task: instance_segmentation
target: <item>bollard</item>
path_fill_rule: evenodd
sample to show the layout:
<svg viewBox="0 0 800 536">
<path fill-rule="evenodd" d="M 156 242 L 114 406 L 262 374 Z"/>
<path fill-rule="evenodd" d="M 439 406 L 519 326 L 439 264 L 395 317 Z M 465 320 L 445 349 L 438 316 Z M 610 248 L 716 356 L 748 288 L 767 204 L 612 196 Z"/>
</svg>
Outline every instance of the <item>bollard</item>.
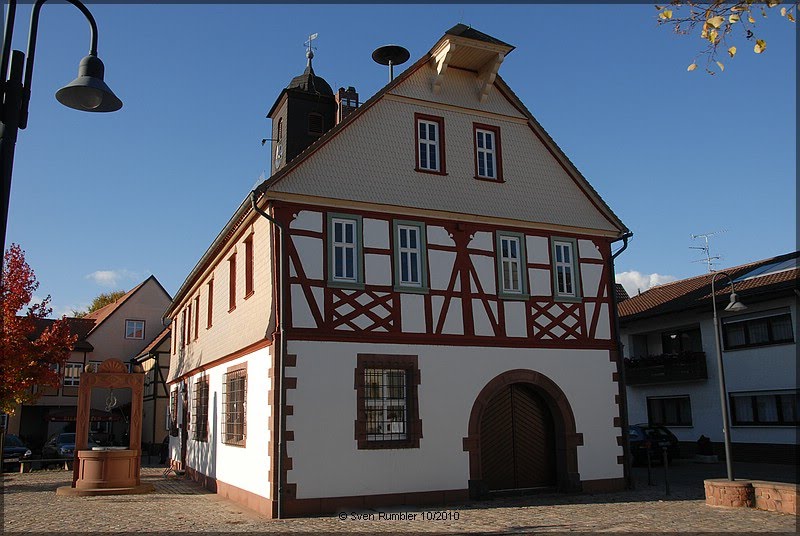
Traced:
<svg viewBox="0 0 800 536">
<path fill-rule="evenodd" d="M 651 455 L 649 446 L 648 444 L 646 452 L 647 460 L 647 480 L 648 486 L 653 486 L 651 468 Z"/>
<path fill-rule="evenodd" d="M 662 447 L 663 465 L 664 470 L 665 488 L 665 493 L 668 497 L 670 494 L 670 488 L 668 476 L 668 456 L 667 447 Z"/>
</svg>

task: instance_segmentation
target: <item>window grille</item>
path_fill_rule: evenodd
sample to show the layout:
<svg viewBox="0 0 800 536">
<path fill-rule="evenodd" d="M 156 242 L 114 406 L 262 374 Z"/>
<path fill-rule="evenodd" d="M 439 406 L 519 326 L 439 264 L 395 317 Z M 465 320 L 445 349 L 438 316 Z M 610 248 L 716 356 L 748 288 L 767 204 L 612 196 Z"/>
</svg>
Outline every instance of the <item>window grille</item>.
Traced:
<svg viewBox="0 0 800 536">
<path fill-rule="evenodd" d="M 356 372 L 357 405 L 356 436 L 359 449 L 408 448 L 418 448 L 421 435 L 421 424 L 418 413 L 417 394 L 420 377 L 416 356 L 359 354 Z"/>
<path fill-rule="evenodd" d="M 378 369 L 368 368 L 364 370 L 365 378 L 365 405 L 367 421 L 367 440 L 389 441 L 406 439 L 407 411 L 406 371 L 394 369 Z"/>
<path fill-rule="evenodd" d="M 193 439 L 200 441 L 207 441 L 208 435 L 208 413 L 209 391 L 209 381 L 208 377 L 201 377 L 195 381 L 194 400 L 194 410 L 192 416 L 192 421 Z"/>
<path fill-rule="evenodd" d="M 246 438 L 246 405 L 247 373 L 246 368 L 240 368 L 236 370 L 232 370 L 225 374 L 223 380 L 223 400 L 222 417 L 223 443 L 244 446 Z"/>
<path fill-rule="evenodd" d="M 178 412 L 178 389 L 172 389 L 170 393 L 169 420 L 169 425 L 170 435 L 177 438 L 178 432 L 177 420 Z"/>
</svg>

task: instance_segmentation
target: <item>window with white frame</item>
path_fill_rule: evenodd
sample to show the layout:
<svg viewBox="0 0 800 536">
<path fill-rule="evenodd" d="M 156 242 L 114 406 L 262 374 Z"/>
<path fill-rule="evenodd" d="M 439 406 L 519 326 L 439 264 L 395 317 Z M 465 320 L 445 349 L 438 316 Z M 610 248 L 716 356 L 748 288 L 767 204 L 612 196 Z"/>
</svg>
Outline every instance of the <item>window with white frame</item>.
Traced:
<svg viewBox="0 0 800 536">
<path fill-rule="evenodd" d="M 521 293 L 521 277 L 520 254 L 519 239 L 515 237 L 505 236 L 500 236 L 501 253 L 501 263 L 502 269 L 501 273 L 502 289 L 504 292 L 517 293 Z"/>
<path fill-rule="evenodd" d="M 394 221 L 394 234 L 395 246 L 394 250 L 396 266 L 396 286 L 406 289 L 427 289 L 427 270 L 425 244 L 425 226 L 421 223 L 414 222 Z"/>
<path fill-rule="evenodd" d="M 441 117 L 431 116 L 420 114 L 415 114 L 416 126 L 417 158 L 417 170 L 422 171 L 444 174 L 445 170 L 444 151 L 444 137 L 443 128 L 444 122 Z"/>
<path fill-rule="evenodd" d="M 101 361 L 89 361 L 87 365 L 87 371 L 95 373 L 98 372 Z"/>
<path fill-rule="evenodd" d="M 332 277 L 333 281 L 353 282 L 357 282 L 359 278 L 358 253 L 358 236 L 357 221 L 355 220 L 340 218 L 332 218 L 331 223 L 333 233 L 332 240 L 332 253 L 333 259 L 332 266 L 333 270 Z"/>
<path fill-rule="evenodd" d="M 64 369 L 64 374 L 63 387 L 74 387 L 79 385 L 80 379 L 80 375 L 83 368 L 83 363 L 66 363 Z"/>
<path fill-rule="evenodd" d="M 555 296 L 558 298 L 580 298 L 579 285 L 579 277 L 577 271 L 577 264 L 575 256 L 576 250 L 576 242 L 572 239 L 553 239 L 552 246 L 553 268 Z"/>
<path fill-rule="evenodd" d="M 500 180 L 499 161 L 499 141 L 498 130 L 493 128 L 480 127 L 476 125 L 475 130 L 476 172 L 476 177 L 485 179 Z"/>
<path fill-rule="evenodd" d="M 145 320 L 126 320 L 125 329 L 125 339 L 133 339 L 140 340 L 144 339 Z"/>
<path fill-rule="evenodd" d="M 523 233 L 497 232 L 496 239 L 497 291 L 499 297 L 510 299 L 524 299 L 528 297 L 527 290 L 527 260 L 525 246 L 525 239 Z"/>
</svg>

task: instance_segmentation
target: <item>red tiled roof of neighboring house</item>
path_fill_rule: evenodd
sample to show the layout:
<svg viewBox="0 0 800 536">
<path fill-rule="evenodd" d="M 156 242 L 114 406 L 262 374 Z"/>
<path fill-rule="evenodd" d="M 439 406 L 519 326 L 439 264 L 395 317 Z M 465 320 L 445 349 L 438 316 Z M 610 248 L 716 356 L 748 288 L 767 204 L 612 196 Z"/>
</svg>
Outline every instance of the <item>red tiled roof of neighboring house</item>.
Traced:
<svg viewBox="0 0 800 536">
<path fill-rule="evenodd" d="M 145 357 L 155 350 L 166 338 L 170 336 L 171 325 L 166 326 L 162 332 L 154 338 L 154 340 L 143 349 L 138 355 L 133 358 L 133 360 L 139 360 Z"/>
<path fill-rule="evenodd" d="M 65 317 L 72 335 L 77 335 L 78 338 L 75 345 L 74 350 L 79 351 L 92 351 L 94 348 L 85 338 L 95 325 L 95 319 L 83 318 Z M 55 319 L 36 319 L 34 332 L 31 335 L 32 339 L 36 339 L 49 327 L 57 320 Z"/>
<path fill-rule="evenodd" d="M 132 296 L 150 280 L 153 279 L 169 298 L 169 293 L 163 288 L 153 274 L 139 284 L 127 292 L 117 300 L 101 308 L 86 315 L 84 318 L 96 320 L 92 331 L 98 327 L 121 306 Z"/>
<path fill-rule="evenodd" d="M 711 307 L 711 283 L 714 272 L 657 286 L 618 304 L 620 322 L 698 307 Z M 793 267 L 776 272 L 747 277 L 740 281 L 736 280 L 761 267 L 786 261 L 800 257 L 800 250 L 790 253 L 717 271 L 727 273 L 734 281 L 734 289 L 746 306 L 747 297 L 757 298 L 769 294 L 782 293 L 791 294 L 797 287 L 800 274 L 796 262 Z M 729 298 L 731 290 L 728 279 L 720 275 L 715 282 L 715 293 L 718 303 Z"/>
</svg>

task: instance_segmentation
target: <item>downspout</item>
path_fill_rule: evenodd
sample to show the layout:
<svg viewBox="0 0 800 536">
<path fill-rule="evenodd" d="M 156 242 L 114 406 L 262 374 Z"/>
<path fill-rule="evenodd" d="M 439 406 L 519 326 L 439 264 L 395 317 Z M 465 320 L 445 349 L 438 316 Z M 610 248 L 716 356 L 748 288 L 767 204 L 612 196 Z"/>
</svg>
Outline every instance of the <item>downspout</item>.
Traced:
<svg viewBox="0 0 800 536">
<path fill-rule="evenodd" d="M 278 451 L 277 456 L 277 476 L 278 480 L 277 505 L 277 519 L 283 519 L 283 468 L 285 427 L 284 396 L 283 384 L 284 376 L 284 360 L 286 353 L 285 322 L 286 283 L 286 263 L 283 257 L 285 249 L 285 235 L 283 225 L 274 218 L 258 207 L 257 203 L 258 195 L 254 189 L 251 194 L 252 209 L 279 229 L 278 258 L 280 263 L 278 284 L 279 294 L 278 326 L 280 343 L 278 347 L 277 365 L 278 369 L 276 395 L 276 407 L 278 419 L 277 434 Z"/>
<path fill-rule="evenodd" d="M 622 247 L 609 258 L 609 268 L 614 286 L 610 290 L 612 305 L 612 314 L 617 350 L 617 369 L 619 382 L 620 408 L 620 414 L 623 444 L 623 475 L 627 489 L 634 489 L 634 483 L 631 472 L 630 446 L 629 442 L 627 404 L 627 392 L 624 362 L 622 352 L 623 345 L 621 339 L 618 313 L 617 308 L 616 285 L 614 259 L 627 249 L 629 239 L 634 235 L 630 231 L 619 238 L 624 241 Z"/>
</svg>

